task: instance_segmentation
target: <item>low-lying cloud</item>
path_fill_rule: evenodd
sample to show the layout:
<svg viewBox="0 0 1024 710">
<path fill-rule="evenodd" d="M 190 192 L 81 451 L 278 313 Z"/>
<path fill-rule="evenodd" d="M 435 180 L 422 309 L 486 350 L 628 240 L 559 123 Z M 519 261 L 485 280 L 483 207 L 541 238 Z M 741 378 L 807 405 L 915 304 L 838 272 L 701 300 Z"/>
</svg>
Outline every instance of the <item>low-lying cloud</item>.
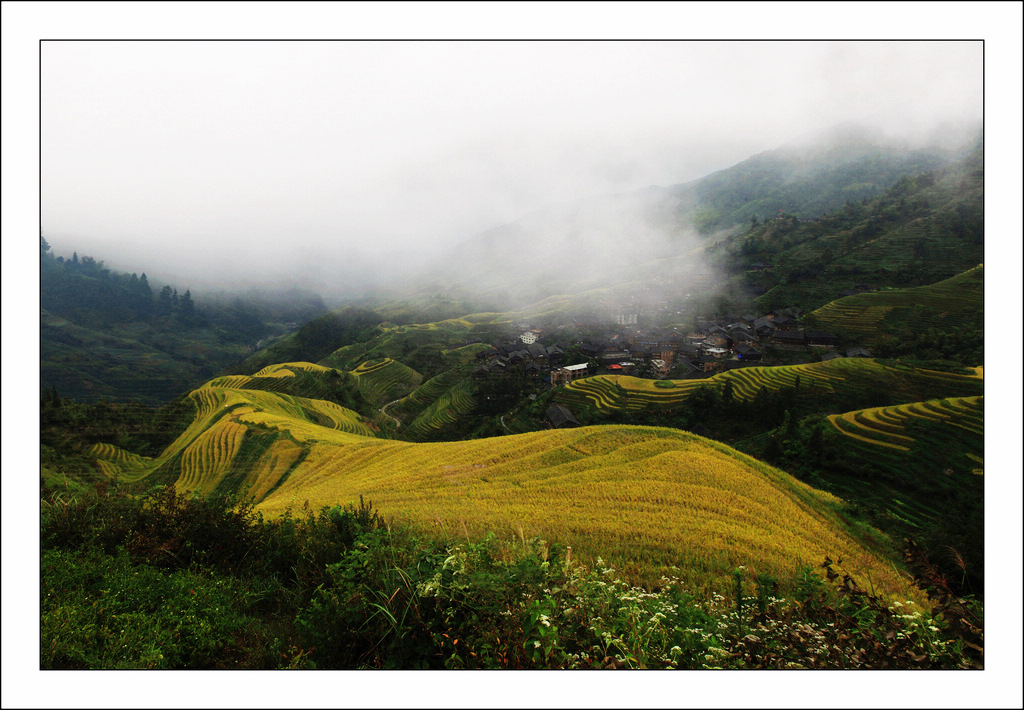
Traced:
<svg viewBox="0 0 1024 710">
<path fill-rule="evenodd" d="M 42 226 L 56 253 L 87 252 L 117 268 L 165 274 L 221 286 L 300 279 L 315 288 L 340 291 L 390 280 L 478 235 L 553 204 L 686 182 L 842 121 L 868 122 L 888 132 L 919 135 L 940 121 L 978 120 L 981 113 L 981 44 L 977 42 L 467 42 L 208 42 L 46 42 L 42 46 Z M 631 250 L 681 244 L 678 227 L 591 222 L 581 260 L 614 260 L 628 241 Z M 572 236 L 549 234 L 554 242 Z"/>
</svg>

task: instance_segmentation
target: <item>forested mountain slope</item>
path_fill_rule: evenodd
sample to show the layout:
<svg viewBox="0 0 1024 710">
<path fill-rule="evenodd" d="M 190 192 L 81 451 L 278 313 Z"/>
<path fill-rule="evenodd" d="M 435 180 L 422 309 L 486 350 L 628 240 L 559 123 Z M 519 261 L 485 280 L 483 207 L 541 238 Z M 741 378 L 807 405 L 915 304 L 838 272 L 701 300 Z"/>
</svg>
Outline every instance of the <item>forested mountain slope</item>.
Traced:
<svg viewBox="0 0 1024 710">
<path fill-rule="evenodd" d="M 746 287 L 762 294 L 754 304 L 764 310 L 798 304 L 808 312 L 850 292 L 932 284 L 968 270 L 984 262 L 984 183 L 983 154 L 980 148 L 958 162 L 938 170 L 902 177 L 880 197 L 848 204 L 835 211 L 808 221 L 787 212 L 723 240 L 710 249 L 710 261 L 732 277 L 736 291 Z"/>
<path fill-rule="evenodd" d="M 296 289 L 277 295 L 234 294 L 230 297 L 194 299 L 189 288 L 180 293 L 170 284 L 154 290 L 146 276 L 116 272 L 90 256 L 56 257 L 42 238 L 40 254 L 40 301 L 41 387 L 47 391 L 56 388 L 60 395 L 80 401 L 137 401 L 150 405 L 163 405 L 242 358 L 262 340 L 275 336 L 326 309 L 319 297 Z"/>
</svg>

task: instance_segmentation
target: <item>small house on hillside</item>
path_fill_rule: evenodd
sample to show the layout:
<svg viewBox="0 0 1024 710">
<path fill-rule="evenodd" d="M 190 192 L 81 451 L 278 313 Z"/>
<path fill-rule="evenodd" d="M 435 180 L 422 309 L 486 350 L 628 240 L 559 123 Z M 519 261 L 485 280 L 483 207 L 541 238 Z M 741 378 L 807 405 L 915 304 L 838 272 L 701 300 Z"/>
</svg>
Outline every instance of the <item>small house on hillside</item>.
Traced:
<svg viewBox="0 0 1024 710">
<path fill-rule="evenodd" d="M 670 365 L 662 359 L 651 359 L 651 366 L 654 373 L 657 377 L 666 377 L 668 374 L 670 369 Z"/>
<path fill-rule="evenodd" d="M 526 349 L 529 353 L 534 363 L 536 363 L 542 366 L 547 366 L 548 362 L 548 350 L 541 344 L 536 342 L 529 345 Z"/>
<path fill-rule="evenodd" d="M 799 323 L 796 319 L 784 314 L 781 314 L 776 316 L 772 322 L 777 329 L 786 330 L 793 330 L 799 327 Z"/>
<path fill-rule="evenodd" d="M 708 335 L 704 342 L 708 345 L 718 348 L 730 348 L 733 344 L 733 340 L 731 336 L 724 332 L 715 332 Z"/>
<path fill-rule="evenodd" d="M 613 361 L 618 362 L 630 358 L 630 352 L 624 350 L 622 351 L 611 351 L 601 354 L 600 359 L 605 362 Z"/>
<path fill-rule="evenodd" d="M 564 406 L 557 404 L 552 404 L 547 411 L 547 418 L 552 427 L 557 429 L 578 427 L 582 426 L 581 424 L 572 412 Z"/>
<path fill-rule="evenodd" d="M 552 371 L 550 378 L 553 386 L 567 383 L 579 378 L 587 376 L 587 363 L 568 366 Z"/>
<path fill-rule="evenodd" d="M 867 349 L 857 346 L 846 351 L 846 357 L 862 357 L 869 358 L 873 356 Z"/>
<path fill-rule="evenodd" d="M 735 347 L 735 353 L 739 359 L 748 361 L 755 360 L 762 360 L 762 353 L 756 349 L 746 344 L 740 344 Z"/>
<path fill-rule="evenodd" d="M 742 331 L 735 331 L 731 335 L 735 347 L 741 344 L 754 345 L 757 343 L 757 338 L 752 334 Z"/>
<path fill-rule="evenodd" d="M 764 337 L 769 336 L 777 330 L 777 328 L 772 322 L 772 321 L 766 318 L 759 318 L 755 320 L 754 327 L 755 333 L 760 337 Z"/>
<path fill-rule="evenodd" d="M 772 343 L 777 347 L 784 349 L 802 349 L 805 344 L 804 332 L 800 330 L 777 330 L 772 334 L 771 339 Z"/>
</svg>

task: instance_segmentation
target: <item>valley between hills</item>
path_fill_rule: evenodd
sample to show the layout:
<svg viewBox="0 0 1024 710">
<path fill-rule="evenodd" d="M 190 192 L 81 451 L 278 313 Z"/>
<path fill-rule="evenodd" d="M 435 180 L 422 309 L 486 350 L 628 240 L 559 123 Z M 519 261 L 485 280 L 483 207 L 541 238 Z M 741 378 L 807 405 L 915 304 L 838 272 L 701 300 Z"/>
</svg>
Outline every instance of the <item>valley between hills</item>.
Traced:
<svg viewBox="0 0 1024 710">
<path fill-rule="evenodd" d="M 766 190 L 763 179 L 784 156 L 761 156 L 697 183 L 619 201 L 669 229 L 695 223 L 684 252 L 642 253 L 617 270 L 506 268 L 480 288 L 480 266 L 508 254 L 510 234 L 523 254 L 538 236 L 538 216 L 465 245 L 465 254 L 403 289 L 364 295 L 334 309 L 307 292 L 234 298 L 151 289 L 146 278 L 114 271 L 91 259 L 57 257 L 42 240 L 41 489 L 44 591 L 42 666 L 54 668 L 668 668 L 974 668 L 983 666 L 984 528 L 983 176 L 980 143 L 953 155 L 905 156 L 882 163 L 868 156 L 797 179 L 790 173 Z M 751 198 L 752 175 L 761 175 L 761 197 Z M 111 583 L 131 572 L 147 582 Z"/>
</svg>

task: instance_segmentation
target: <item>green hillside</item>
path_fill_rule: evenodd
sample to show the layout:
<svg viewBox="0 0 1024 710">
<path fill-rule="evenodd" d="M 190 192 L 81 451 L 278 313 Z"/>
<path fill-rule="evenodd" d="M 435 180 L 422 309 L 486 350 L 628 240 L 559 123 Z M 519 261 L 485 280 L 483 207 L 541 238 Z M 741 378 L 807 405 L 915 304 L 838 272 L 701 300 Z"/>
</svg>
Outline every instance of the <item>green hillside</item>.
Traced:
<svg viewBox="0 0 1024 710">
<path fill-rule="evenodd" d="M 102 261 L 75 253 L 70 260 L 54 254 L 45 239 L 40 240 L 40 378 L 42 388 L 82 402 L 135 401 L 156 407 L 167 403 L 245 357 L 255 345 L 281 335 L 296 322 L 311 318 L 326 309 L 319 296 L 297 289 L 194 296 L 188 288 L 180 295 L 176 286 L 151 284 L 145 273 L 123 273 L 106 267 Z"/>
<path fill-rule="evenodd" d="M 356 379 L 357 386 L 363 397 L 379 406 L 394 398 L 400 397 L 418 387 L 424 378 L 418 372 L 391 358 L 383 358 L 364 362 L 350 372 Z"/>
<path fill-rule="evenodd" d="M 834 130 L 832 135 L 823 135 L 802 144 L 792 144 L 759 154 L 728 168 L 688 184 L 673 187 L 682 209 L 691 210 L 699 230 L 708 233 L 746 223 L 753 217 L 760 219 L 773 216 L 780 210 L 804 218 L 818 216 L 839 208 L 845 204 L 875 197 L 889 188 L 902 176 L 937 169 L 948 163 L 955 153 L 936 149 L 909 150 L 886 144 L 885 139 L 855 126 L 843 126 Z"/>
<path fill-rule="evenodd" d="M 984 176 L 981 149 L 952 165 L 919 175 L 902 177 L 880 197 L 847 204 L 821 217 L 804 220 L 787 211 L 709 247 L 712 260 L 731 276 L 734 287 L 748 287 L 763 293 L 754 304 L 763 311 L 796 303 L 808 312 L 840 297 L 841 292 L 858 288 L 907 287 L 931 284 L 971 269 L 984 261 Z"/>
<path fill-rule="evenodd" d="M 40 343 L 41 347 L 40 380 L 45 388 L 55 388 L 62 396 L 85 402 L 108 401 L 136 401 L 151 405 L 165 404 L 215 373 L 219 368 L 244 356 L 245 346 L 239 343 L 223 343 L 214 331 L 205 327 L 169 327 L 166 331 L 145 325 L 128 323 L 115 327 L 88 327 L 45 310 L 41 314 Z"/>
<path fill-rule="evenodd" d="M 983 361 L 984 325 L 984 267 L 979 265 L 963 273 L 931 285 L 900 289 L 892 289 L 852 295 L 831 302 L 809 314 L 815 326 L 838 333 L 886 353 L 919 352 L 925 357 L 960 359 L 966 362 L 979 362 Z"/>
<path fill-rule="evenodd" d="M 278 340 L 268 347 L 253 354 L 238 364 L 224 370 L 224 374 L 249 374 L 281 362 L 318 362 L 343 344 L 360 342 L 373 336 L 382 317 L 374 311 L 360 307 L 347 306 L 318 317 L 301 326 L 297 331 Z M 336 368 L 342 370 L 353 369 L 358 362 L 346 367 Z"/>
<path fill-rule="evenodd" d="M 984 594 L 984 398 L 979 395 L 940 398 L 805 417 L 798 423 L 792 419 L 773 431 L 738 442 L 738 447 L 844 499 L 867 516 L 875 526 L 889 533 L 895 539 L 911 538 L 932 552 L 933 562 L 961 593 Z"/>
</svg>

